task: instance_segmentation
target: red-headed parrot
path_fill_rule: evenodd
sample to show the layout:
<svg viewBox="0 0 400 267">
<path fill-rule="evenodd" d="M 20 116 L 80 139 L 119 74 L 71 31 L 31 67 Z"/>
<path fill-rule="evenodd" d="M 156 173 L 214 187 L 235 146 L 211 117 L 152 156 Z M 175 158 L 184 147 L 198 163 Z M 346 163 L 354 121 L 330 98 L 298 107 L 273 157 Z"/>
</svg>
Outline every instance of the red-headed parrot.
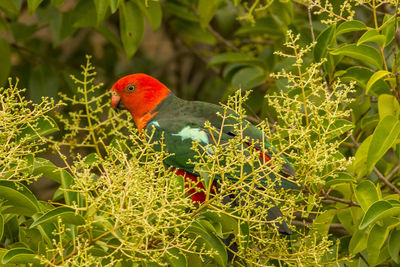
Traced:
<svg viewBox="0 0 400 267">
<path fill-rule="evenodd" d="M 178 175 L 183 175 L 187 184 L 189 179 L 195 182 L 196 186 L 205 189 L 199 179 L 199 175 L 194 169 L 194 165 L 188 162 L 196 162 L 195 153 L 192 148 L 193 141 L 199 142 L 204 148 L 214 140 L 205 126 L 206 120 L 214 127 L 221 130 L 221 140 L 229 140 L 235 136 L 235 131 L 233 126 L 238 120 L 230 116 L 224 119 L 216 113 L 224 114 L 224 110 L 221 106 L 209 103 L 196 101 L 187 101 L 179 98 L 163 84 L 156 79 L 145 74 L 132 74 L 122 78 L 115 83 L 112 88 L 112 97 L 111 104 L 114 109 L 126 109 L 130 112 L 139 131 L 146 130 L 151 133 L 153 140 L 160 140 L 163 135 L 165 148 L 172 155 L 165 160 L 165 164 L 175 168 Z M 262 131 L 244 119 L 243 122 L 246 126 L 243 134 L 249 138 L 248 145 L 254 142 L 255 149 L 260 150 L 261 156 L 267 162 L 273 155 L 274 150 L 271 144 L 263 138 Z M 196 193 L 193 188 L 188 192 L 194 202 L 203 202 L 206 198 L 203 190 Z M 294 176 L 294 170 L 291 164 L 284 158 L 285 162 L 280 171 L 287 176 Z M 299 188 L 296 184 L 282 178 L 280 183 L 275 186 L 281 188 Z M 277 207 L 269 209 L 267 220 L 272 220 L 282 215 Z M 286 224 L 279 225 L 279 232 L 291 233 Z M 260 144 L 264 144 L 266 153 L 262 154 Z M 264 179 L 276 179 L 272 174 Z M 229 111 L 231 115 L 235 115 L 233 111 Z"/>
</svg>

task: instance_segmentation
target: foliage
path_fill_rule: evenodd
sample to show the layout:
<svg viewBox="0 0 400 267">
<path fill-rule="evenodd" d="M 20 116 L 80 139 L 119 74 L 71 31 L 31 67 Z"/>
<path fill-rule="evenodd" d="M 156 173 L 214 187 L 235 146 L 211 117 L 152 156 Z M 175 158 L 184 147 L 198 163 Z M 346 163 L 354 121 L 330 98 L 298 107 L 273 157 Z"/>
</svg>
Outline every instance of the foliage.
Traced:
<svg viewBox="0 0 400 267">
<path fill-rule="evenodd" d="M 237 265 L 312 265 L 369 266 L 399 264 L 400 241 L 399 214 L 400 104 L 398 14 L 398 0 L 282 1 L 134 0 L 117 1 L 55 0 L 0 1 L 0 83 L 5 85 L 9 76 L 19 76 L 21 81 L 9 81 L 0 93 L 0 256 L 2 264 L 65 265 L 169 265 L 176 266 L 227 265 L 231 260 Z M 224 109 L 238 112 L 237 137 L 228 143 L 214 142 L 211 155 L 194 143 L 193 148 L 198 154 L 197 168 L 206 186 L 207 201 L 198 205 L 191 203 L 181 177 L 163 165 L 167 152 L 157 152 L 148 132 L 146 138 L 135 130 L 128 113 L 116 114 L 109 106 L 110 95 L 95 80 L 96 76 L 108 86 L 117 76 L 138 71 L 147 72 L 164 81 L 182 98 L 227 102 Z M 270 162 L 261 161 L 258 150 L 242 145 L 250 141 L 240 137 L 244 130 L 240 117 L 256 123 L 276 149 Z M 269 174 L 275 175 L 278 182 L 282 179 L 280 168 L 284 159 L 278 155 L 285 155 L 296 169 L 296 177 L 289 178 L 300 185 L 300 189 L 276 190 L 274 181 L 262 179 Z M 31 183 L 43 177 L 53 180 L 58 185 L 51 201 L 44 202 L 31 192 Z M 276 221 L 289 223 L 294 234 L 285 237 L 263 219 L 273 203 L 280 208 L 284 216 Z M 88 57 L 79 76 L 77 67 L 84 53 L 92 53 L 99 73 L 95 73 Z M 240 172 L 236 184 L 224 178 L 227 174 L 235 175 L 245 165 L 255 166 L 251 174 Z M 214 193 L 210 184 L 218 179 L 218 190 Z M 211 125 L 205 125 L 210 132 L 216 131 Z M 152 47 L 152 42 L 161 43 L 159 47 Z"/>
</svg>

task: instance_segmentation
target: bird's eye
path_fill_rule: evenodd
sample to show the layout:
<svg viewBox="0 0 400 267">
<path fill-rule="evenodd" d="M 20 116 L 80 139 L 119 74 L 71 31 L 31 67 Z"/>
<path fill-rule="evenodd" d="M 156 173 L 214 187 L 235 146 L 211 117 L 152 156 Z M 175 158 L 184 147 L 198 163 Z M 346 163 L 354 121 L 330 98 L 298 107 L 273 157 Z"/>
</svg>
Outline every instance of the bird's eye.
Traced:
<svg viewBox="0 0 400 267">
<path fill-rule="evenodd" d="M 126 87 L 126 91 L 129 92 L 133 92 L 135 88 L 135 86 L 131 84 L 130 84 Z"/>
</svg>

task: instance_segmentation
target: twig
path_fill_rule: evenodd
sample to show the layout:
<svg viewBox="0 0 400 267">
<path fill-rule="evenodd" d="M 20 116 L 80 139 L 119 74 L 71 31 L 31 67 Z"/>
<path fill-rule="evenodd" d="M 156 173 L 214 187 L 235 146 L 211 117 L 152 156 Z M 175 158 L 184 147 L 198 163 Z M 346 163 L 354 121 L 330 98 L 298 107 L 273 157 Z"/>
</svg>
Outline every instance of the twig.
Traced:
<svg viewBox="0 0 400 267">
<path fill-rule="evenodd" d="M 234 51 L 236 52 L 240 52 L 240 49 L 235 46 L 229 41 L 227 40 L 221 35 L 216 31 L 209 25 L 207 28 L 216 38 Z"/>
<path fill-rule="evenodd" d="M 328 200 L 332 200 L 333 201 L 342 203 L 347 204 L 351 206 L 361 207 L 359 206 L 361 205 L 355 202 L 350 201 L 336 197 L 328 195 L 329 194 L 323 194 L 323 197 Z"/>
<path fill-rule="evenodd" d="M 308 20 L 309 21 L 310 29 L 313 43 L 314 41 L 315 43 L 315 37 L 313 29 L 312 18 L 310 3 L 310 0 L 308 0 L 307 3 Z"/>
</svg>

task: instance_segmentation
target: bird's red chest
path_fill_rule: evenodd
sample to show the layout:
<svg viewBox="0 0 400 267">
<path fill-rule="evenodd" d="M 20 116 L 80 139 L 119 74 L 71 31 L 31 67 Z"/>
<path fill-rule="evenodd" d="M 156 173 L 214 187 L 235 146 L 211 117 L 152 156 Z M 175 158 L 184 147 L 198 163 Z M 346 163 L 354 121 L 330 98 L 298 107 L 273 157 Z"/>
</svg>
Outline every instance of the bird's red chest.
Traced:
<svg viewBox="0 0 400 267">
<path fill-rule="evenodd" d="M 176 169 L 176 174 L 184 177 L 185 183 L 185 188 L 190 188 L 187 192 L 190 196 L 193 202 L 199 204 L 203 203 L 206 199 L 206 195 L 205 192 L 206 190 L 204 186 L 201 182 L 199 177 L 193 174 L 187 172 L 181 169 L 174 168 L 175 171 Z M 215 185 L 213 185 L 212 188 L 212 192 L 215 193 L 216 189 Z M 192 186 L 196 185 L 194 186 L 200 189 L 197 193 L 197 189 Z"/>
</svg>

